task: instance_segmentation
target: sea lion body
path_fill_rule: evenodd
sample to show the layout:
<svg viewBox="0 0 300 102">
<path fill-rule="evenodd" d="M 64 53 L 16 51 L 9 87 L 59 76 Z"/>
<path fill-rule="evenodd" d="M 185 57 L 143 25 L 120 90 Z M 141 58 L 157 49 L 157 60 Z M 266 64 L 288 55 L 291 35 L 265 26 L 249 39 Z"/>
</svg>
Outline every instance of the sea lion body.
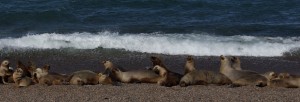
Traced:
<svg viewBox="0 0 300 102">
<path fill-rule="evenodd" d="M 205 85 L 212 84 L 221 85 L 230 84 L 232 83 L 231 80 L 224 75 L 220 73 L 216 73 L 211 71 L 201 70 L 195 70 L 193 71 L 188 73 L 181 78 L 179 85 L 183 87 L 191 85 Z"/>
</svg>

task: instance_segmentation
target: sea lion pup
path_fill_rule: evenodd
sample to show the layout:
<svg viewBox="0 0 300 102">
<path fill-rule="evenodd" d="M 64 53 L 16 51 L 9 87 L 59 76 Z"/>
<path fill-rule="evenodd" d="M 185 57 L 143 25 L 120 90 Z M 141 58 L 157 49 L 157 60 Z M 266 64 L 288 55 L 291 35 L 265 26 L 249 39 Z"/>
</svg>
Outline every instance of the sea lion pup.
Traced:
<svg viewBox="0 0 300 102">
<path fill-rule="evenodd" d="M 14 71 L 13 75 L 13 79 L 17 87 L 25 87 L 30 85 L 33 84 L 31 78 L 29 78 L 29 77 L 24 75 L 24 71 L 20 68 L 18 68 Z"/>
<path fill-rule="evenodd" d="M 241 67 L 241 62 L 239 58 L 240 57 L 235 57 L 235 56 L 231 58 L 232 66 L 232 68 L 238 70 L 242 70 Z"/>
<path fill-rule="evenodd" d="M 184 76 L 178 73 L 174 72 L 173 72 L 170 70 L 165 66 L 160 58 L 153 56 L 150 57 L 150 58 L 154 68 L 157 64 L 158 65 L 164 68 L 168 71 L 168 78 L 171 78 L 172 80 L 176 80 L 178 84 L 180 80 L 180 79 Z"/>
<path fill-rule="evenodd" d="M 169 74 L 168 76 L 168 71 L 164 68 L 158 65 L 157 65 L 155 66 L 154 66 L 153 70 L 156 71 L 158 71 L 160 76 L 161 77 L 157 79 L 159 79 L 157 82 L 158 85 L 163 86 L 171 87 L 177 85 L 178 83 L 178 81 L 176 80 L 173 79 L 175 78 L 170 78 Z"/>
<path fill-rule="evenodd" d="M 120 70 L 120 69 L 115 67 L 114 64 L 110 61 L 102 61 L 102 62 L 104 66 L 106 71 L 111 71 L 111 77 L 116 80 L 125 83 L 131 83 L 135 82 L 148 83 L 157 83 L 158 80 L 160 76 L 154 72 L 150 70 L 142 70 L 126 71 Z"/>
<path fill-rule="evenodd" d="M 190 56 L 188 56 L 185 67 L 185 71 L 188 71 L 181 79 L 179 84 L 182 88 L 183 87 L 190 85 L 200 85 L 215 84 L 220 85 L 231 84 L 231 80 L 224 75 L 220 73 L 216 73 L 211 71 L 201 70 L 196 70 L 194 62 L 194 59 Z"/>
<path fill-rule="evenodd" d="M 220 59 L 221 59 L 220 72 L 221 73 L 228 77 L 232 82 L 233 83 L 232 86 L 241 86 L 250 85 L 254 85 L 258 86 L 263 87 L 267 85 L 267 78 L 257 73 L 252 71 L 242 70 L 237 70 L 232 68 L 230 59 L 222 55 L 221 54 Z"/>
<path fill-rule="evenodd" d="M 6 83 L 5 78 L 11 76 L 12 74 L 13 73 L 9 70 L 9 66 L 10 64 L 8 60 L 3 60 L 0 66 L 0 75 L 2 78 L 2 82 L 3 84 L 7 84 L 7 81 Z"/>
<path fill-rule="evenodd" d="M 195 65 L 194 58 L 193 60 L 192 56 L 188 56 L 186 60 L 185 68 L 184 75 L 185 75 L 190 72 L 196 70 Z"/>
</svg>

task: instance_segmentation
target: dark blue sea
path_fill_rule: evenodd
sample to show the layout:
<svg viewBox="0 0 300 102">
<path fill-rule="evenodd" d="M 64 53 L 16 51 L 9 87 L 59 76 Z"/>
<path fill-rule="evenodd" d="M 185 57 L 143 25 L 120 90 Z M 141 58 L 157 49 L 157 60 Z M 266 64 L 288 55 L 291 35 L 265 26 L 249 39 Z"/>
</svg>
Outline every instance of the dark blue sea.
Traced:
<svg viewBox="0 0 300 102">
<path fill-rule="evenodd" d="M 186 54 L 200 56 L 238 55 L 243 56 L 282 56 L 283 53 L 300 48 L 300 3 L 296 0 L 0 0 L 0 49 L 62 49 L 66 48 L 79 49 L 119 49 L 133 52 L 154 53 L 174 55 L 184 55 Z"/>
</svg>

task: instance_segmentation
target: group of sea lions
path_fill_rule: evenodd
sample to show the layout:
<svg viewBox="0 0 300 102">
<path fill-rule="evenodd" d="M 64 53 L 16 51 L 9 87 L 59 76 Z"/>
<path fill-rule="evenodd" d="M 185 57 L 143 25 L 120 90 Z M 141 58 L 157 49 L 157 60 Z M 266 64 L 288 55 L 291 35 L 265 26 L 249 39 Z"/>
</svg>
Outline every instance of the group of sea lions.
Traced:
<svg viewBox="0 0 300 102">
<path fill-rule="evenodd" d="M 300 87 L 300 76 L 296 75 L 291 75 L 288 73 L 283 73 L 267 72 L 263 74 L 248 70 L 243 70 L 241 67 L 241 60 L 237 57 L 228 57 L 221 55 L 220 58 L 220 71 L 216 72 L 205 70 L 198 70 L 195 66 L 195 59 L 191 56 L 187 56 L 184 71 L 184 75 L 178 74 L 180 73 L 173 72 L 166 67 L 163 62 L 159 57 L 151 56 L 150 59 L 152 63 L 153 67 L 148 69 L 140 70 L 136 70 L 126 71 L 120 67 L 116 66 L 110 61 L 100 61 L 104 65 L 105 71 L 102 73 L 96 73 L 92 71 L 88 70 L 81 70 L 74 72 L 69 75 L 51 72 L 50 71 L 50 65 L 45 65 L 39 69 L 33 62 L 29 62 L 27 66 L 20 61 L 17 62 L 16 69 L 13 70 L 10 66 L 9 60 L 2 61 L 0 68 L 0 72 L 1 82 L 4 84 L 10 83 L 14 83 L 18 87 L 24 87 L 35 84 L 50 85 L 92 85 L 101 84 L 120 85 L 120 83 L 155 83 L 161 86 L 171 87 L 178 85 L 184 87 L 191 85 L 207 85 L 211 84 L 220 85 L 228 85 L 231 87 L 236 87 L 250 85 L 254 85 L 260 87 L 270 86 L 271 87 L 277 87 L 296 88 Z"/>
</svg>

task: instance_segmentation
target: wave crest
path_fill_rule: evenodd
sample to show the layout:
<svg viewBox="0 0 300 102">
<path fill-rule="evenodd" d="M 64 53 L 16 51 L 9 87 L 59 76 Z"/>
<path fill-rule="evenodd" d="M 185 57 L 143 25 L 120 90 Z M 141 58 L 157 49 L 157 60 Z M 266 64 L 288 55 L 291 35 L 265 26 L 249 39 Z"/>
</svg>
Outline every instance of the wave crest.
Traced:
<svg viewBox="0 0 300 102">
<path fill-rule="evenodd" d="M 242 56 L 281 56 L 285 52 L 291 49 L 295 48 L 300 47 L 300 37 L 266 37 L 244 36 L 237 35 L 235 36 L 219 36 L 203 34 L 164 34 L 158 33 L 126 34 L 120 34 L 116 32 L 107 32 L 101 32 L 94 34 L 85 32 L 81 33 L 64 34 L 50 33 L 38 34 L 32 35 L 28 35 L 18 38 L 4 38 L 0 39 L 0 48 L 2 49 L 7 47 L 12 48 L 23 48 L 46 49 L 75 48 L 76 49 L 93 49 L 101 47 L 105 48 L 124 49 L 128 51 L 133 51 L 151 53 L 158 53 L 174 55 L 186 54 L 190 55 L 203 56 L 235 55 Z"/>
</svg>

